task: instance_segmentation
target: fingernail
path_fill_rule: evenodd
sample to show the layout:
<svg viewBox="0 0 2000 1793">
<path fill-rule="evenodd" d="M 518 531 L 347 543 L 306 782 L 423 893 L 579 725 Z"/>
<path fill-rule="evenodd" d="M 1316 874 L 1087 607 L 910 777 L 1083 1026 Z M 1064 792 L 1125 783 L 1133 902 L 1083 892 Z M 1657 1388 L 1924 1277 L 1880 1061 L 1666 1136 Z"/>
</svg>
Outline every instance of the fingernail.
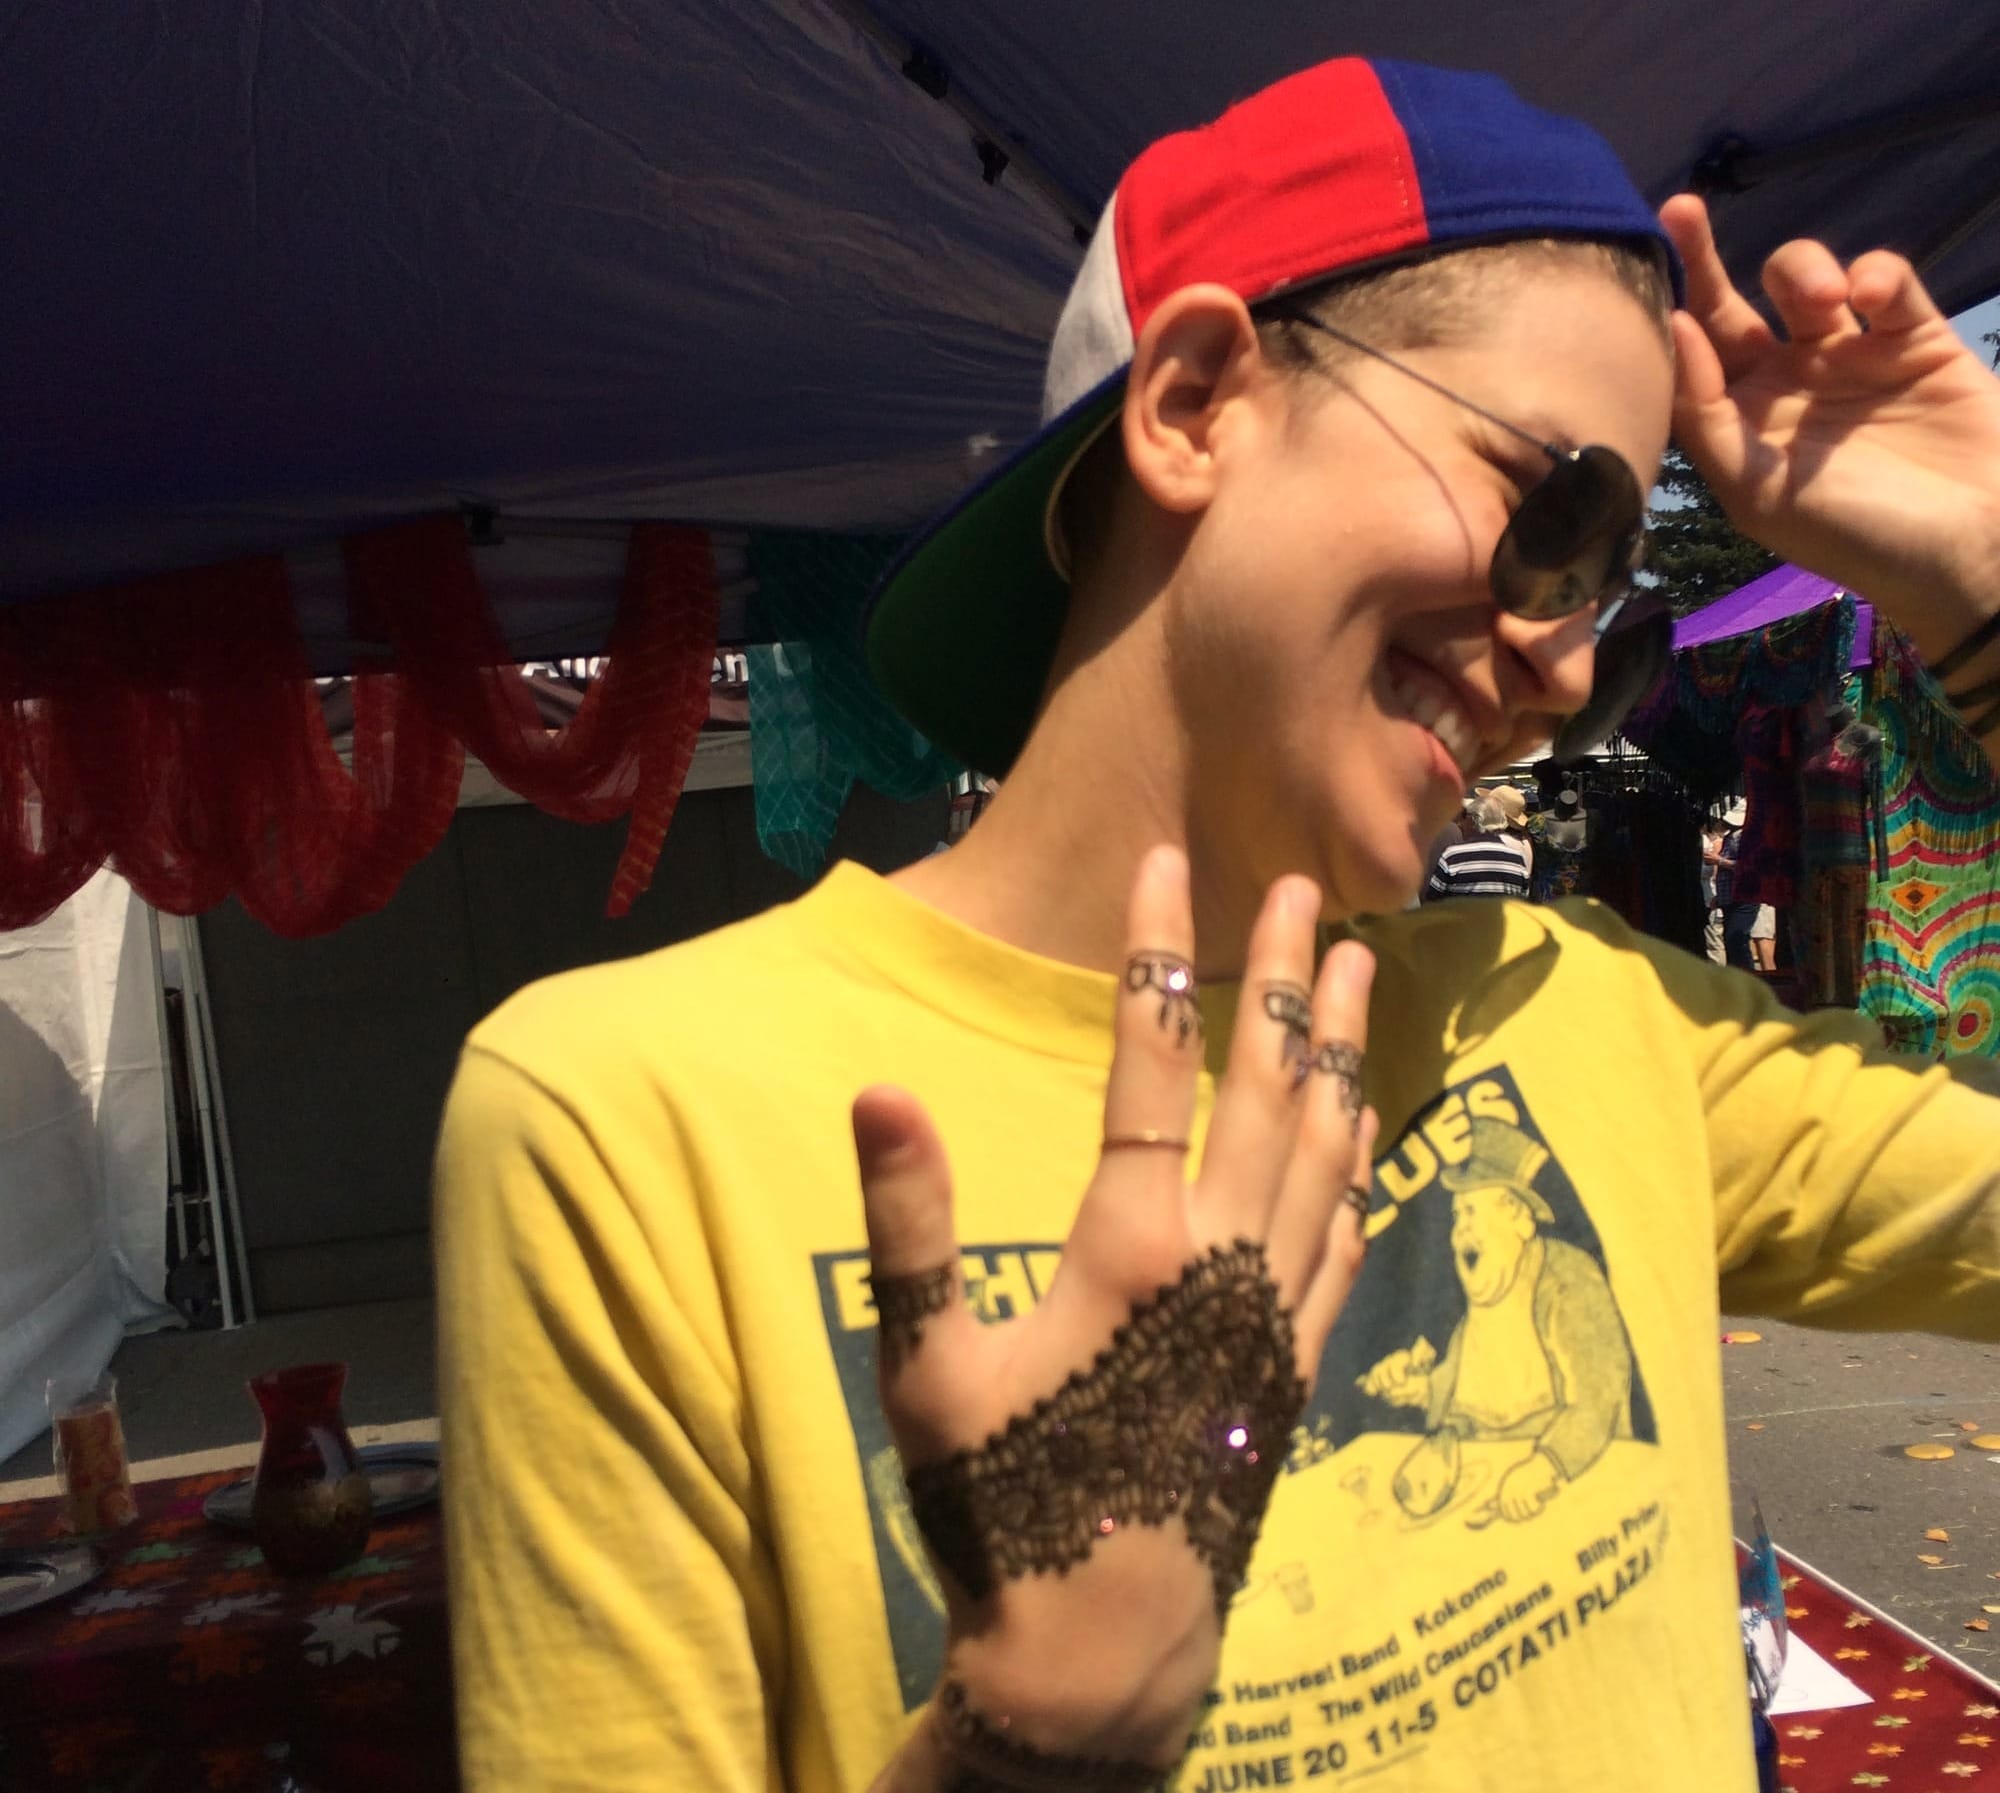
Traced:
<svg viewBox="0 0 2000 1793">
<path fill-rule="evenodd" d="M 852 1127 L 857 1154 L 867 1166 L 883 1164 L 910 1146 L 913 1136 L 902 1116 L 893 1109 L 857 1101 L 852 1114 Z"/>
</svg>

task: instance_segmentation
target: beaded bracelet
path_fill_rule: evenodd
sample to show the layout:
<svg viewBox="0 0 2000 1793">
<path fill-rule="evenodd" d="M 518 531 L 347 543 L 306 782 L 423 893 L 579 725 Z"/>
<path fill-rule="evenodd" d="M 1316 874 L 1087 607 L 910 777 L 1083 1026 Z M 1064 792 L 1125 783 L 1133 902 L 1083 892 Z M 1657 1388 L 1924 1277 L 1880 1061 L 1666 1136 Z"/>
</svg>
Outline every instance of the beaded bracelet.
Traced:
<svg viewBox="0 0 2000 1793">
<path fill-rule="evenodd" d="M 1968 716 L 1972 707 L 2000 697 L 2000 675 L 1961 692 L 1944 691 L 1944 695 L 1966 720 L 1966 727 L 1975 738 L 1982 737 L 2000 723 L 2000 701 L 1974 719 Z M 1940 684 L 1971 662 L 1986 648 L 2000 638 L 2000 611 L 1980 624 L 1955 648 L 1928 670 Z"/>
</svg>

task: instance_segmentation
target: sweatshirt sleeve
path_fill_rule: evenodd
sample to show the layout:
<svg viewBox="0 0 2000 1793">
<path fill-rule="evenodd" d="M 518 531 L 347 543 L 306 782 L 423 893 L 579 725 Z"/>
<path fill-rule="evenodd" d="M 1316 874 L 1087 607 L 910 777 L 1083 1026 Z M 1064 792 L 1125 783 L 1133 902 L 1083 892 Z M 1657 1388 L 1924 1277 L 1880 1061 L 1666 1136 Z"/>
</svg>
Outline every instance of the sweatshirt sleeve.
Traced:
<svg viewBox="0 0 2000 1793">
<path fill-rule="evenodd" d="M 757 1512 L 727 1337 L 663 1268 L 656 1241 L 586 1123 L 526 1072 L 475 1043 L 464 1053 L 445 1115 L 435 1173 L 445 1503 L 456 1692 L 465 1786 L 474 1793 L 597 1793 L 700 1787 L 722 1793 L 770 1793 L 781 1786 L 772 1713 L 784 1666 L 780 1597 Z M 685 1239 L 700 1236 L 684 1165 L 655 1151 L 644 1201 L 684 1209 Z"/>
<path fill-rule="evenodd" d="M 1803 1018 L 1783 1008 L 1756 979 L 1667 948 L 1647 948 L 1693 1063 L 1706 1125 L 1724 1306 L 1735 1311 L 1850 1328 L 1906 1328 L 1983 1338 L 2000 1337 L 2000 1064 L 1990 1059 L 1918 1060 L 1883 1049 L 1873 1022 L 1850 1011 L 1826 1011 Z"/>
</svg>

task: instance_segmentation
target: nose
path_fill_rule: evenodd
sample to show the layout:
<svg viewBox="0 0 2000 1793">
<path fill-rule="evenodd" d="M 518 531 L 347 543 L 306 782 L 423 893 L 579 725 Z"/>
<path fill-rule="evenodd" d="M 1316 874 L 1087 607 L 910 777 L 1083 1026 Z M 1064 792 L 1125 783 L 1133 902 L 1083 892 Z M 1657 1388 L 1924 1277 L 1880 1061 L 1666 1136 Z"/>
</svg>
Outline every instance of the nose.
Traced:
<svg viewBox="0 0 2000 1793">
<path fill-rule="evenodd" d="M 1591 696 L 1595 662 L 1595 609 L 1594 605 L 1562 618 L 1533 621 L 1496 608 L 1494 630 L 1502 651 L 1499 656 L 1502 693 L 1510 708 L 1564 717 L 1580 712 Z"/>
</svg>

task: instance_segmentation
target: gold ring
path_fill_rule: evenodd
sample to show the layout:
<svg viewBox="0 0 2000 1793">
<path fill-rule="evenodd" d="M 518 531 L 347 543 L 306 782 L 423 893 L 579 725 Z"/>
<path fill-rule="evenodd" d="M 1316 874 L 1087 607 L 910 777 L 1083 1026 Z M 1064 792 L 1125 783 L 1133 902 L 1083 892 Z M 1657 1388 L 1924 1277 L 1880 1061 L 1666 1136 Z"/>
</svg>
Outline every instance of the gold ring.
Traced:
<svg viewBox="0 0 2000 1793">
<path fill-rule="evenodd" d="M 1154 1130 L 1142 1130 L 1133 1132 L 1105 1135 L 1101 1141 L 1101 1151 L 1136 1149 L 1162 1149 L 1185 1153 L 1190 1149 L 1190 1141 L 1186 1138 Z"/>
</svg>

